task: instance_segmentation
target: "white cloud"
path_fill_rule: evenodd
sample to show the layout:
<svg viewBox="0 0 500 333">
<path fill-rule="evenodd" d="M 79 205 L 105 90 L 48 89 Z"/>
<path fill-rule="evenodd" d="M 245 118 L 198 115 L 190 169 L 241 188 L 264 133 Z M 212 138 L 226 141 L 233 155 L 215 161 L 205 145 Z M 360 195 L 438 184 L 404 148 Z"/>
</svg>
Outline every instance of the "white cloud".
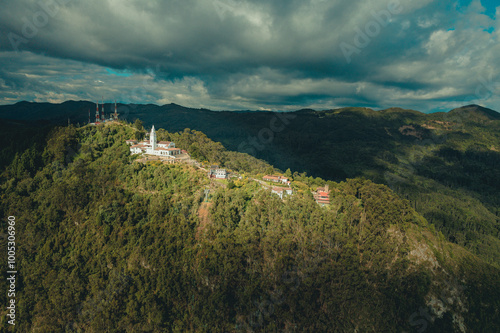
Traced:
<svg viewBox="0 0 500 333">
<path fill-rule="evenodd" d="M 436 19 L 432 19 L 428 17 L 419 17 L 417 20 L 417 24 L 419 27 L 424 29 L 432 27 L 437 25 L 438 23 Z"/>
<path fill-rule="evenodd" d="M 426 43 L 425 48 L 430 55 L 436 54 L 443 55 L 450 49 L 448 48 L 455 46 L 455 41 L 453 37 L 454 31 L 452 30 L 447 31 L 439 30 L 433 32 L 430 37 L 428 42 Z"/>
</svg>

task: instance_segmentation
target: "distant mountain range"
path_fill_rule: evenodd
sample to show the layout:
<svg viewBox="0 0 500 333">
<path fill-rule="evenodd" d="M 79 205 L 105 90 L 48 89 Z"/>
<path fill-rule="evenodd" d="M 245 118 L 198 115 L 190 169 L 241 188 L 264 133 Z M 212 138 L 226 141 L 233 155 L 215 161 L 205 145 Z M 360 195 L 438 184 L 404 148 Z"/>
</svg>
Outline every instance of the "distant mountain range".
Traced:
<svg viewBox="0 0 500 333">
<path fill-rule="evenodd" d="M 22 101 L 11 105 L 0 105 L 0 118 L 21 120 L 38 121 L 42 120 L 53 122 L 67 123 L 68 118 L 73 123 L 87 123 L 89 111 L 92 122 L 95 117 L 96 103 L 86 101 L 67 101 L 59 104 Z M 125 104 L 117 103 L 118 111 L 121 115 L 120 118 L 129 121 L 139 118 L 147 125 L 150 120 L 154 122 L 159 119 L 149 119 L 153 116 L 165 116 L 174 117 L 176 121 L 181 120 L 186 124 L 197 124 L 197 120 L 192 118 L 193 114 L 199 117 L 204 114 L 208 119 L 215 118 L 219 115 L 224 118 L 230 114 L 271 114 L 276 112 L 264 111 L 241 110 L 235 111 L 214 111 L 202 108 L 202 109 L 189 108 L 173 103 L 160 106 L 153 104 Z M 407 115 L 426 115 L 418 111 L 394 107 L 378 111 L 363 107 L 346 107 L 342 108 L 318 111 L 311 109 L 301 109 L 291 112 L 298 114 L 325 112 L 332 113 L 359 112 L 367 115 L 376 113 L 383 114 L 397 113 Z M 492 120 L 500 120 L 500 112 L 476 105 L 467 105 L 447 112 L 453 115 L 465 113 L 475 117 Z M 114 112 L 114 103 L 104 103 L 106 115 Z M 444 115 L 443 111 L 428 115 Z M 101 110 L 101 103 L 98 108 Z"/>
</svg>

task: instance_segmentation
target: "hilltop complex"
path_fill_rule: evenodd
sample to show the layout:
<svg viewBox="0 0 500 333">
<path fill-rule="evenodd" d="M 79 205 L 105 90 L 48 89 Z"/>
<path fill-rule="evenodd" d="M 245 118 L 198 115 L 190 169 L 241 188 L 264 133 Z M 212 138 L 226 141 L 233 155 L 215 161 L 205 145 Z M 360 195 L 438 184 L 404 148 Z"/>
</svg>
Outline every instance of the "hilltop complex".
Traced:
<svg viewBox="0 0 500 333">
<path fill-rule="evenodd" d="M 138 141 L 134 140 L 126 140 L 127 144 L 130 145 L 130 150 L 131 154 L 143 154 L 174 158 L 179 155 L 183 153 L 180 148 L 175 148 L 175 143 L 168 141 L 163 141 L 157 142 L 156 132 L 153 124 L 150 134 L 149 141 L 145 140 L 139 143 Z"/>
</svg>

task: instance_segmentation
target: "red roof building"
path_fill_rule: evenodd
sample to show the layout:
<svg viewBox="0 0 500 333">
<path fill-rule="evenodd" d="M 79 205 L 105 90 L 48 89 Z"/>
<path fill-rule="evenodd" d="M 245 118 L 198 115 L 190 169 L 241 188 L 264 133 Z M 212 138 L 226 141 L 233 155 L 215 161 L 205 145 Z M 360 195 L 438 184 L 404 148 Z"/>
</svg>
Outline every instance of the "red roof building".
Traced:
<svg viewBox="0 0 500 333">
<path fill-rule="evenodd" d="M 280 182 L 280 176 L 273 176 L 267 175 L 263 177 L 264 182 L 265 181 L 276 182 Z"/>
<path fill-rule="evenodd" d="M 330 204 L 330 200 L 329 196 L 330 192 L 328 185 L 327 184 L 324 188 L 322 187 L 318 187 L 317 191 L 314 193 L 313 194 L 314 198 L 318 204 L 323 205 L 328 205 Z"/>
</svg>

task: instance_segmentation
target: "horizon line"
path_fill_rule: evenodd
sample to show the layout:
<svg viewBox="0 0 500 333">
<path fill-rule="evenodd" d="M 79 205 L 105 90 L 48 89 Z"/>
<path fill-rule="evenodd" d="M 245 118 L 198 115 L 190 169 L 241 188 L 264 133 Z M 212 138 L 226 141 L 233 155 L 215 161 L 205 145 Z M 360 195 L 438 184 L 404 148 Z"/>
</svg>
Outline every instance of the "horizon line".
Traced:
<svg viewBox="0 0 500 333">
<path fill-rule="evenodd" d="M 203 107 L 199 108 L 185 106 L 175 103 L 164 104 L 160 105 L 155 103 L 127 103 L 115 101 L 116 102 L 105 102 L 101 104 L 105 104 L 138 105 L 153 105 L 158 107 L 162 107 L 170 105 L 174 105 L 188 109 L 199 110 L 205 110 L 213 112 L 268 112 L 275 113 L 296 112 L 308 110 L 319 112 L 324 111 L 333 111 L 350 108 L 354 108 L 370 110 L 376 112 L 384 111 L 392 109 L 400 109 L 404 111 L 412 111 L 424 114 L 445 113 L 450 112 L 457 109 L 469 107 L 478 107 L 491 110 L 500 114 L 500 111 L 476 104 L 470 104 L 464 105 L 443 111 L 442 109 L 435 109 L 428 112 L 424 112 L 414 109 L 408 109 L 397 106 L 387 107 L 389 108 L 378 109 L 373 107 L 357 106 L 349 106 L 335 107 L 324 109 L 316 109 L 304 107 L 289 111 L 277 110 L 254 110 L 246 109 L 220 110 L 208 109 Z M 72 102 L 78 103 L 81 102 L 85 103 L 96 104 L 96 102 L 87 100 L 71 100 L 71 99 L 59 103 L 47 102 L 37 102 L 24 100 L 9 104 L 0 104 L 0 107 L 7 106 L 13 106 L 21 103 L 42 104 L 61 105 L 65 103 Z"/>
</svg>

